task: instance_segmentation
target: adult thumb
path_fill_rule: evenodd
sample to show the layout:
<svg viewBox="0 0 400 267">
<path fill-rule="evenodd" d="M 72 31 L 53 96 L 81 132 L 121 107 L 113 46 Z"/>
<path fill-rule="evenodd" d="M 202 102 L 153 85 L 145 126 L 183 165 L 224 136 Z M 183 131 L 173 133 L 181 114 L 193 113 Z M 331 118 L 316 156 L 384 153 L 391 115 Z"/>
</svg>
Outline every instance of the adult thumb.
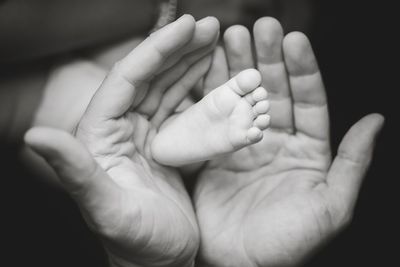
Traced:
<svg viewBox="0 0 400 267">
<path fill-rule="evenodd" d="M 352 126 L 343 139 L 339 147 L 337 155 L 329 171 L 327 181 L 329 186 L 337 196 L 347 205 L 348 205 L 349 211 L 352 211 L 355 203 L 364 177 L 370 164 L 375 145 L 375 141 L 384 124 L 384 117 L 378 114 L 371 114 L 366 116 Z"/>
<path fill-rule="evenodd" d="M 41 127 L 36 127 L 29 130 L 25 135 L 25 141 L 27 145 L 46 160 L 56 173 L 64 187 L 70 194 L 81 206 L 85 206 L 90 205 L 93 209 L 93 204 L 98 205 L 107 201 L 109 197 L 113 197 L 116 188 L 114 183 L 96 162 L 84 145 L 68 133 L 61 130 Z"/>
</svg>

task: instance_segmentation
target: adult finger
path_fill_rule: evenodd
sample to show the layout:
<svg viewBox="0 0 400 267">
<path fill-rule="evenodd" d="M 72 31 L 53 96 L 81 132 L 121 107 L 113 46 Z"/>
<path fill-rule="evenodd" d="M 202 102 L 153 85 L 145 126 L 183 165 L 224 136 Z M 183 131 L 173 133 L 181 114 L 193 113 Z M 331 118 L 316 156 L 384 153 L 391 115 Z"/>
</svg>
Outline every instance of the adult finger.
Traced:
<svg viewBox="0 0 400 267">
<path fill-rule="evenodd" d="M 284 130 L 288 132 L 293 132 L 293 111 L 288 79 L 282 51 L 283 31 L 281 24 L 276 19 L 269 17 L 265 17 L 256 21 L 253 31 L 257 58 L 257 67 L 261 74 L 263 82 L 262 83 L 263 87 L 266 88 L 269 94 L 270 108 L 269 113 L 271 117 L 270 128 L 273 129 Z"/>
<path fill-rule="evenodd" d="M 332 191 L 334 197 L 341 203 L 345 203 L 349 209 L 343 213 L 347 214 L 351 213 L 357 198 L 361 184 L 371 161 L 376 138 L 383 126 L 384 122 L 384 118 L 378 114 L 372 114 L 363 118 L 354 125 L 350 129 L 343 139 L 340 145 L 335 159 L 329 171 L 327 178 L 327 182 L 329 187 Z"/>
<path fill-rule="evenodd" d="M 180 49 L 191 40 L 195 29 L 195 21 L 190 15 L 185 15 L 176 21 L 164 27 L 151 35 L 130 53 L 115 65 L 98 90 L 92 99 L 86 114 L 92 118 L 109 119 L 115 118 L 120 116 L 130 109 L 136 94 L 139 87 L 147 84 L 152 77 L 157 73 L 169 56 Z"/>
<path fill-rule="evenodd" d="M 91 156 L 84 146 L 67 132 L 50 128 L 40 127 L 29 129 L 25 136 L 25 141 L 28 146 L 45 159 L 54 170 L 58 176 L 62 184 L 69 194 L 82 206 L 87 209 L 94 209 L 95 205 L 100 206 L 115 200 L 118 194 L 117 186 L 99 166 Z"/>
<path fill-rule="evenodd" d="M 173 85 L 165 94 L 155 115 L 151 118 L 151 122 L 157 127 L 159 127 L 165 119 L 166 119 L 173 113 L 179 105 L 188 95 L 190 91 L 201 78 L 205 75 L 209 68 L 211 63 L 211 56 L 206 56 L 191 67 L 180 80 Z"/>
<path fill-rule="evenodd" d="M 289 77 L 291 91 L 293 100 L 294 118 L 295 130 L 297 134 L 304 134 L 310 137 L 329 142 L 329 117 L 325 90 L 320 71 L 310 43 L 308 39 L 303 33 L 298 32 L 294 32 L 289 34 L 284 38 L 283 43 L 284 56 Z"/>
<path fill-rule="evenodd" d="M 214 89 L 220 86 L 229 80 L 229 74 L 228 65 L 225 52 L 223 48 L 218 46 L 214 51 L 212 63 L 210 68 L 204 80 L 204 89 L 202 95 L 206 95 L 207 94 Z"/>
<path fill-rule="evenodd" d="M 173 84 L 180 79 L 193 64 L 206 55 L 212 52 L 218 40 L 219 34 L 219 24 L 217 20 L 212 18 L 211 17 L 198 25 L 196 23 L 196 28 L 194 36 L 191 42 L 185 47 L 188 52 L 180 61 L 170 68 L 159 74 L 151 84 L 149 91 L 145 98 L 135 109 L 139 112 L 148 116 L 151 117 L 158 108 L 165 91 Z"/>
<path fill-rule="evenodd" d="M 238 24 L 227 29 L 224 35 L 224 42 L 228 64 L 229 67 L 230 77 L 233 77 L 240 72 L 245 69 L 254 68 L 254 62 L 252 53 L 251 40 L 251 36 L 247 28 Z"/>
<path fill-rule="evenodd" d="M 196 22 L 195 29 L 193 36 L 189 42 L 183 48 L 179 50 L 174 52 L 173 54 L 168 57 L 166 61 L 160 69 L 159 72 L 162 72 L 174 65 L 182 59 L 182 55 L 186 55 L 191 53 L 196 50 L 201 49 L 213 43 L 219 38 L 219 34 L 220 26 L 219 21 L 214 17 L 210 16 L 202 19 Z"/>
</svg>

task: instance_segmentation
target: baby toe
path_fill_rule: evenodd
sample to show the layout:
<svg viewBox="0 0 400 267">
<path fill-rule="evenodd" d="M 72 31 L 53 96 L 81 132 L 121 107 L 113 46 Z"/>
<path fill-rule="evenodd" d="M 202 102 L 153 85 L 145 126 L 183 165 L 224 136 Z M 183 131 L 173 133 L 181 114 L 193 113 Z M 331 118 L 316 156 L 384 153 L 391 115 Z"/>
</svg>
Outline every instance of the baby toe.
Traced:
<svg viewBox="0 0 400 267">
<path fill-rule="evenodd" d="M 265 100 L 264 100 L 255 104 L 255 107 L 254 105 L 253 110 L 256 115 L 260 114 L 264 114 L 268 112 L 270 106 L 269 101 Z"/>
<path fill-rule="evenodd" d="M 268 93 L 267 95 L 267 91 L 266 89 L 262 87 L 258 87 L 252 94 L 252 97 L 255 102 L 257 102 L 267 99 Z"/>
<path fill-rule="evenodd" d="M 254 90 L 260 85 L 261 81 L 261 75 L 258 70 L 252 69 L 248 69 L 241 72 L 231 80 L 233 83 L 231 87 L 233 89 L 240 95 L 244 95 Z"/>
<path fill-rule="evenodd" d="M 260 141 L 262 139 L 263 135 L 262 131 L 258 128 L 257 127 L 253 127 L 249 129 L 247 133 L 247 138 L 250 143 L 254 143 Z"/>
<path fill-rule="evenodd" d="M 266 114 L 262 114 L 264 115 L 259 115 L 254 121 L 254 126 L 260 128 L 258 129 L 263 130 L 267 129 L 270 123 L 270 116 Z"/>
</svg>

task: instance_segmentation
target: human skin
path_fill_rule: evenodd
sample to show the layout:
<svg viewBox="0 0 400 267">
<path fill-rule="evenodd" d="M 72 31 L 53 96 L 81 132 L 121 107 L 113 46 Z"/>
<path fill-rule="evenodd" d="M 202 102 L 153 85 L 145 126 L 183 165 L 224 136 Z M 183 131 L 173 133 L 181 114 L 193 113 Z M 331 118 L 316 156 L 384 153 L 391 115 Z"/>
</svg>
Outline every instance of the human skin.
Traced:
<svg viewBox="0 0 400 267">
<path fill-rule="evenodd" d="M 308 40 L 303 35 L 296 33 L 290 34 L 283 42 L 280 28 L 271 19 L 264 19 L 255 32 L 256 39 L 262 37 L 267 39 L 255 41 L 259 60 L 258 69 L 265 75 L 273 73 L 278 75 L 271 77 L 266 76 L 265 80 L 271 82 L 264 87 L 270 90 L 271 104 L 271 112 L 275 112 L 277 119 L 272 121 L 277 130 L 268 133 L 272 140 L 224 158 L 226 164 L 216 161 L 210 164 L 202 174 L 196 188 L 195 201 L 202 234 L 202 248 L 198 259 L 206 266 L 227 266 L 230 262 L 220 262 L 221 259 L 232 259 L 232 265 L 249 264 L 284 266 L 296 265 L 313 252 L 328 238 L 334 235 L 350 220 L 359 187 L 370 160 L 373 148 L 373 141 L 383 122 L 382 116 L 370 115 L 355 124 L 343 140 L 335 161 L 331 162 L 328 137 L 311 138 L 304 131 L 311 127 L 301 128 L 298 122 L 294 123 L 288 119 L 294 110 L 295 118 L 299 119 L 302 109 L 292 109 L 301 107 L 309 113 L 310 122 L 315 122 L 319 118 L 324 118 L 318 122 L 327 123 L 326 101 L 323 88 L 311 86 L 301 94 L 295 94 L 299 88 L 291 86 L 294 98 L 289 98 L 284 86 L 276 87 L 285 79 L 282 59 L 289 60 L 287 66 L 300 66 L 301 71 L 308 70 L 309 64 L 292 64 L 302 62 L 297 55 L 310 55 Z M 56 147 L 60 140 L 84 154 L 71 139 L 58 132 L 53 134 L 59 138 L 41 152 L 56 169 L 65 181 L 74 181 L 76 173 L 84 173 L 84 169 L 77 169 L 80 157 L 65 157 Z M 263 193 L 266 200 L 254 209 L 250 209 L 248 220 L 244 220 L 245 224 L 238 223 L 238 229 L 247 229 L 246 236 L 250 238 L 253 246 L 246 246 L 251 253 L 251 257 L 247 257 L 247 251 L 237 250 L 243 243 L 238 232 L 232 231 L 226 223 L 241 217 L 241 208 L 248 209 L 252 203 L 251 196 L 263 197 Z M 239 46 L 241 53 L 228 53 L 229 70 L 233 72 L 245 67 L 241 63 L 255 64 L 246 58 L 249 54 Z M 215 229 L 219 228 L 227 238 L 215 240 L 210 238 L 213 231 L 207 224 L 213 224 L 216 217 Z M 218 203 L 229 193 L 235 196 L 224 206 Z M 222 186 L 225 190 L 205 192 L 204 188 L 212 188 Z M 298 77 L 319 77 L 318 71 L 312 75 L 294 75 Z M 283 57 L 281 49 L 276 53 L 275 49 L 283 43 L 285 48 Z M 328 133 L 328 126 L 324 124 L 318 130 Z M 241 185 L 242 180 L 251 183 L 246 188 Z M 312 57 L 301 58 L 309 63 L 314 61 Z M 274 224 L 283 219 L 287 219 L 290 223 Z M 318 104 L 312 99 L 304 96 L 317 96 Z M 288 70 L 291 75 L 299 69 L 293 68 Z M 245 57 L 233 60 L 236 54 Z M 234 192 L 241 189 L 242 193 L 237 196 Z M 300 51 L 294 51 L 292 47 L 300 47 Z M 229 73 L 227 68 L 219 73 Z M 277 68 L 277 72 L 271 72 L 271 68 Z M 231 218 L 223 213 L 229 211 Z M 255 194 L 257 190 L 261 190 L 260 195 Z M 205 199 L 204 203 L 200 203 L 199 199 Z M 307 82 L 303 84 L 314 85 L 316 84 Z M 325 171 L 316 169 L 315 165 L 319 167 Z M 282 40 L 275 43 L 270 40 Z M 226 51 L 235 51 L 232 47 Z M 326 226 L 320 229 L 314 226 Z M 279 114 L 287 115 L 279 118 Z M 272 102 L 275 94 L 275 104 Z M 288 170 L 289 165 L 294 169 Z M 270 59 L 264 55 L 271 55 Z M 326 216 L 331 219 L 325 221 Z M 228 251 L 224 248 L 233 249 Z M 255 220 L 257 224 L 253 227 Z M 212 85 L 212 81 L 207 82 Z"/>
<path fill-rule="evenodd" d="M 26 74 L 7 77 L 1 85 L 5 90 L 1 91 L 9 94 L 1 100 L 10 102 L 10 94 L 15 95 L 15 99 L 27 102 L 18 109 L 28 110 L 24 113 L 11 114 L 12 109 L 6 109 L 4 103 L 0 107 L 5 108 L 2 115 L 10 120 L 1 120 L 5 125 L 0 131 L 4 131 L 8 138 L 6 140 L 11 143 L 20 142 L 24 133 L 29 127 L 38 126 L 51 127 L 64 130 L 71 133 L 76 127 L 94 94 L 113 64 L 120 59 L 138 45 L 139 40 L 134 39 L 113 45 L 86 55 L 86 57 L 77 57 L 73 55 L 54 64 L 50 71 L 39 69 L 33 72 L 33 65 L 27 70 L 35 79 L 28 79 Z M 212 18 L 206 18 L 197 22 L 195 32 L 187 51 L 187 64 L 192 65 L 206 53 L 212 50 L 217 39 L 216 30 L 216 21 Z M 55 174 L 42 159 L 26 146 L 22 146 L 20 156 L 26 165 L 46 181 L 53 185 L 58 185 L 58 180 Z M 157 112 L 158 120 L 162 120 L 167 114 L 163 111 L 172 104 L 162 100 L 164 93 L 161 89 L 166 87 L 161 87 L 157 90 L 153 90 L 140 105 L 141 112 L 151 115 Z M 28 118 L 25 113 L 31 114 Z M 185 91 L 182 96 L 186 96 Z"/>
<path fill-rule="evenodd" d="M 267 128 L 269 122 L 267 94 L 266 90 L 259 86 L 261 82 L 260 73 L 254 69 L 249 69 L 242 72 L 205 96 L 201 100 L 179 113 L 169 118 L 160 128 L 152 143 L 151 148 L 152 157 L 158 162 L 166 166 L 181 167 L 189 164 L 203 162 L 237 150 L 260 141 L 262 137 L 263 130 Z"/>
<path fill-rule="evenodd" d="M 31 148 L 46 159 L 59 176 L 64 187 L 77 202 L 88 225 L 101 239 L 109 256 L 111 266 L 193 266 L 199 243 L 197 223 L 191 202 L 177 170 L 161 166 L 153 161 L 149 153 L 149 145 L 157 129 L 150 123 L 148 115 L 137 112 L 134 108 L 146 99 L 146 91 L 159 89 L 163 84 L 180 83 L 189 90 L 192 86 L 185 78 L 188 72 L 198 71 L 198 78 L 204 76 L 209 67 L 211 57 L 206 54 L 193 65 L 187 63 L 195 57 L 185 54 L 191 49 L 196 28 L 196 24 L 191 16 L 185 16 L 150 36 L 126 57 L 115 65 L 93 97 L 73 136 L 64 131 L 47 128 L 35 128 L 26 133 L 25 140 Z M 218 22 L 209 17 L 206 22 L 213 24 L 209 30 L 213 32 L 214 40 L 218 39 Z M 185 73 L 182 77 L 176 73 Z M 175 77 L 175 82 L 170 78 Z"/>
<path fill-rule="evenodd" d="M 4 90 L 5 94 L 13 94 L 17 100 L 13 105 L 18 105 L 20 101 L 24 111 L 17 114 L 10 114 L 5 106 L 9 103 L 2 103 L 1 135 L 7 135 L 7 143 L 21 142 L 21 137 L 27 128 L 38 121 L 46 121 L 46 117 L 37 119 L 33 115 L 42 104 L 40 97 L 46 95 L 43 89 L 49 79 L 49 66 L 37 68 L 41 61 L 49 61 L 50 56 L 58 57 L 69 53 L 66 57 L 74 57 L 71 64 L 67 61 L 65 68 L 57 64 L 61 71 L 68 71 L 69 76 L 76 75 L 70 71 L 73 67 L 77 71 L 88 72 L 97 81 L 90 81 L 83 79 L 83 84 L 99 82 L 96 76 L 91 74 L 101 72 L 92 63 L 100 63 L 100 67 L 104 66 L 108 67 L 128 51 L 135 41 L 133 37 L 144 36 L 153 25 L 156 19 L 156 1 L 124 0 L 109 1 L 99 0 L 78 1 L 52 0 L 41 0 L 37 1 L 21 0 L 8 0 L 0 2 L 0 63 L 4 69 L 10 71 L 11 66 L 20 71 L 22 65 L 26 70 L 18 75 L 3 75 L 0 85 Z M 205 1 L 200 8 L 197 1 L 183 1 L 180 5 L 180 12 L 188 12 L 198 16 L 217 14 L 226 26 L 240 21 L 239 11 L 245 3 L 247 7 L 260 7 L 260 1 L 224 1 Z M 296 18 L 300 13 L 303 17 L 311 17 L 303 14 L 310 8 L 308 0 L 302 1 L 264 1 L 261 5 L 262 9 L 251 9 L 253 13 L 257 10 L 285 17 L 289 24 L 303 25 L 304 20 Z M 72 116 L 66 121 L 70 122 L 81 116 Z M 112 46 L 116 52 L 103 52 Z M 284 13 L 278 12 L 276 6 L 281 6 Z M 299 12 L 300 7 L 306 10 L 305 12 Z M 82 75 L 77 74 L 77 79 L 82 79 Z M 123 42 L 125 47 L 117 47 Z M 2 96 L 1 100 L 11 98 Z M 67 85 L 62 87 L 70 91 Z M 81 65 L 75 63 L 83 60 Z M 55 65 L 46 63 L 43 66 L 50 65 Z M 65 122 L 59 120 L 60 125 Z M 29 62 L 36 59 L 40 61 Z M 228 7 L 230 12 L 225 12 Z M 306 28 L 301 25 L 300 29 Z M 32 99 L 31 95 L 37 96 Z M 7 122 L 14 120 L 11 124 Z M 77 51 L 81 54 L 73 53 Z M 77 110 L 81 109 L 80 105 Z"/>
<path fill-rule="evenodd" d="M 263 16 L 271 16 L 279 19 L 287 31 L 292 31 L 296 30 L 307 31 L 310 25 L 314 14 L 313 10 L 314 4 L 309 0 L 230 0 L 187 0 L 179 2 L 179 6 L 182 12 L 192 14 L 195 18 L 199 18 L 211 15 L 216 17 L 220 20 L 222 29 L 224 30 L 230 26 L 237 24 L 243 25 L 250 28 L 256 19 Z"/>
<path fill-rule="evenodd" d="M 194 203 L 201 234 L 201 246 L 198 258 L 200 266 L 297 266 L 302 262 L 350 222 L 360 186 L 371 161 L 375 138 L 383 125 L 383 117 L 377 114 L 368 115 L 355 124 L 344 137 L 334 159 L 331 158 L 329 131 L 329 118 L 324 86 L 310 43 L 304 34 L 297 32 L 291 33 L 284 37 L 280 24 L 273 18 L 262 18 L 254 25 L 254 38 L 257 57 L 257 66 L 263 77 L 263 86 L 269 91 L 271 122 L 271 128 L 265 131 L 263 140 L 259 143 L 218 160 L 210 162 L 200 176 L 195 188 Z M 252 60 L 250 35 L 245 28 L 236 26 L 227 30 L 225 37 L 226 53 L 228 65 L 220 64 L 217 68 L 219 73 L 234 73 L 242 69 L 256 66 Z M 213 81 L 209 79 L 208 84 L 213 88 Z"/>
</svg>

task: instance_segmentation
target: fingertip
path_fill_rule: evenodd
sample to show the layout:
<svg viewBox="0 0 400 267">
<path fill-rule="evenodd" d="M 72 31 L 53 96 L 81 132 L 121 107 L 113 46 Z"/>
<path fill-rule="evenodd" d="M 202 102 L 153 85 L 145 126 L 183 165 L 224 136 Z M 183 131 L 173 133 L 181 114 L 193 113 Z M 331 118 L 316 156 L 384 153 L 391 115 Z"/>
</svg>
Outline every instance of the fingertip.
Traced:
<svg viewBox="0 0 400 267">
<path fill-rule="evenodd" d="M 385 120 L 384 116 L 378 113 L 373 113 L 368 115 L 367 115 L 360 119 L 353 127 L 358 126 L 358 128 L 362 129 L 366 131 L 368 129 L 375 129 L 375 131 L 378 131 L 383 128 L 385 121 Z"/>
<path fill-rule="evenodd" d="M 191 15 L 190 14 L 186 14 L 181 17 L 181 23 L 182 23 L 187 27 L 189 32 L 194 30 L 196 26 L 196 22 L 195 18 Z"/>
<path fill-rule="evenodd" d="M 378 136 L 382 129 L 384 122 L 384 117 L 380 114 L 369 114 L 361 119 L 351 127 L 345 135 L 340 144 L 338 150 L 338 156 L 343 157 L 341 158 L 349 159 L 354 162 L 363 163 L 368 163 L 372 155 L 375 146 L 375 142 Z"/>
<path fill-rule="evenodd" d="M 176 30 L 180 32 L 182 36 L 184 36 L 190 33 L 194 32 L 196 26 L 196 22 L 193 16 L 189 14 L 185 14 L 180 17 L 174 21 L 166 25 L 160 29 L 155 31 L 150 34 L 150 37 L 159 36 L 163 34 L 165 31 L 168 35 L 170 30 L 175 31 L 177 31 Z"/>
<path fill-rule="evenodd" d="M 215 17 L 211 16 L 209 16 L 197 21 L 198 26 L 199 25 L 201 25 L 208 24 L 211 29 L 218 30 L 220 29 L 220 24 L 219 20 Z"/>
<path fill-rule="evenodd" d="M 208 44 L 212 42 L 216 45 L 217 41 L 219 37 L 219 33 L 220 27 L 219 22 L 216 18 L 212 17 L 207 17 L 197 21 L 196 26 L 195 32 L 195 37 L 198 43 L 203 44 Z"/>
<path fill-rule="evenodd" d="M 37 141 L 39 136 L 40 136 L 40 129 L 37 128 L 39 127 L 35 127 L 30 129 L 24 134 L 24 143 L 30 146 L 34 146 Z"/>
<path fill-rule="evenodd" d="M 161 32 L 171 27 L 173 28 L 171 29 L 176 29 L 176 27 L 180 27 L 176 30 L 180 32 L 182 36 L 186 36 L 188 34 L 193 34 L 196 26 L 196 21 L 192 15 L 188 14 L 184 14 L 179 18 L 175 21 L 169 24 L 157 31 L 156 31 L 150 35 L 157 35 Z"/>
<path fill-rule="evenodd" d="M 273 43 L 277 39 L 281 39 L 283 36 L 283 30 L 282 26 L 278 20 L 272 17 L 262 17 L 256 21 L 253 28 L 254 36 L 258 39 L 263 41 L 268 44 L 269 43 Z"/>
<path fill-rule="evenodd" d="M 283 48 L 285 61 L 290 75 L 295 76 L 305 75 L 317 73 L 319 69 L 317 62 L 315 58 L 313 50 L 310 42 L 308 38 L 304 33 L 300 32 L 292 32 L 284 37 L 283 42 Z"/>
<path fill-rule="evenodd" d="M 230 26 L 225 32 L 223 37 L 225 42 L 228 44 L 239 44 L 242 42 L 243 38 L 250 40 L 250 34 L 249 30 L 245 27 L 241 25 L 232 25 L 234 26 Z"/>
<path fill-rule="evenodd" d="M 37 148 L 44 145 L 45 144 L 52 140 L 52 135 L 51 133 L 55 131 L 63 133 L 61 132 L 63 131 L 45 127 L 33 127 L 26 132 L 24 136 L 24 141 L 25 143 L 33 148 Z"/>
<path fill-rule="evenodd" d="M 244 69 L 254 67 L 254 63 L 252 49 L 252 39 L 249 31 L 246 27 L 239 25 L 234 25 L 227 29 L 223 37 L 227 58 L 229 68 L 229 72 L 231 77 L 239 72 Z"/>
<path fill-rule="evenodd" d="M 210 16 L 209 15 L 208 20 L 210 20 L 210 22 L 212 22 L 215 27 L 219 30 L 220 28 L 220 24 L 219 20 L 215 17 L 214 16 Z"/>
<path fill-rule="evenodd" d="M 300 32 L 291 32 L 284 37 L 283 42 L 283 47 L 285 54 L 290 56 L 295 59 L 297 59 L 301 58 L 304 54 L 304 53 L 308 53 L 312 51 L 311 44 L 308 38 L 304 33 Z"/>
<path fill-rule="evenodd" d="M 311 46 L 310 42 L 308 38 L 304 33 L 300 32 L 291 32 L 284 37 L 283 42 L 283 48 L 286 54 L 290 54 L 292 57 L 297 58 L 301 56 L 304 52 L 304 51 L 308 52 L 311 48 Z"/>
<path fill-rule="evenodd" d="M 385 122 L 385 118 L 382 114 L 378 113 L 372 113 L 362 118 L 365 120 L 371 121 L 375 123 L 376 125 L 381 127 L 384 126 Z"/>
<path fill-rule="evenodd" d="M 290 44 L 299 47 L 304 47 L 304 46 L 309 44 L 309 40 L 307 36 L 302 32 L 298 31 L 294 31 L 289 33 L 284 37 L 284 44 L 288 45 Z"/>
<path fill-rule="evenodd" d="M 370 132 L 374 135 L 374 139 L 379 135 L 383 128 L 385 123 L 385 117 L 382 115 L 378 113 L 373 113 L 368 115 L 367 115 L 361 119 L 360 120 L 356 125 L 352 126 L 355 127 L 357 124 L 360 128 L 360 132 L 362 131 L 367 133 Z"/>
<path fill-rule="evenodd" d="M 373 119 L 377 121 L 377 123 L 379 130 L 382 130 L 384 128 L 386 121 L 385 117 L 381 114 L 379 113 L 375 113 L 370 116 L 372 116 L 375 118 Z"/>
<path fill-rule="evenodd" d="M 184 14 L 175 21 L 177 22 L 181 22 L 179 23 L 183 22 L 188 24 L 192 24 L 194 26 L 196 22 L 194 17 L 190 14 Z"/>
<path fill-rule="evenodd" d="M 25 144 L 42 157 L 47 161 L 48 161 L 53 168 L 57 168 L 60 166 L 56 166 L 60 161 L 64 162 L 64 151 L 69 150 L 74 150 L 75 146 L 71 139 L 74 138 L 67 133 L 61 130 L 45 127 L 34 127 L 29 130 L 25 133 L 24 138 Z"/>
</svg>

